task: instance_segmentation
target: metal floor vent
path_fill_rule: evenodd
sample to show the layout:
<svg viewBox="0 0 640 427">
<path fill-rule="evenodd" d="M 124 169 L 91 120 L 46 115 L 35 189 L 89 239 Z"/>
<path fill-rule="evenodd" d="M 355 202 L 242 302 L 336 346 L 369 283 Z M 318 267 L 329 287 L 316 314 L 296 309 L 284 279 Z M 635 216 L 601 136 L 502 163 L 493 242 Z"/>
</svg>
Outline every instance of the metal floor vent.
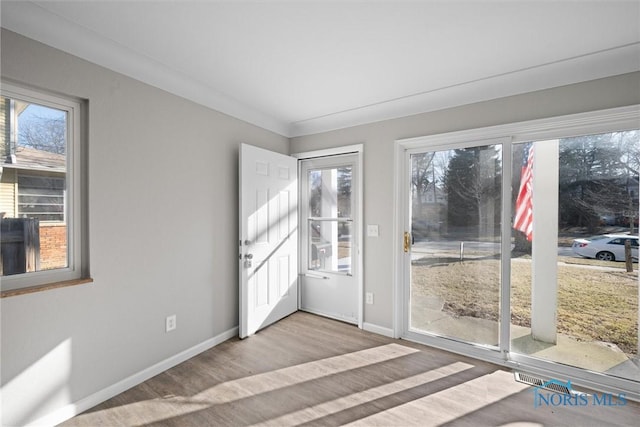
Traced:
<svg viewBox="0 0 640 427">
<path fill-rule="evenodd" d="M 525 374 L 519 372 L 515 372 L 514 375 L 516 381 L 533 386 L 537 388 L 540 388 L 554 392 L 564 394 L 571 395 L 572 391 L 570 382 L 566 383 L 566 384 L 560 381 L 552 379 L 550 380 L 546 380 L 531 375 Z"/>
</svg>

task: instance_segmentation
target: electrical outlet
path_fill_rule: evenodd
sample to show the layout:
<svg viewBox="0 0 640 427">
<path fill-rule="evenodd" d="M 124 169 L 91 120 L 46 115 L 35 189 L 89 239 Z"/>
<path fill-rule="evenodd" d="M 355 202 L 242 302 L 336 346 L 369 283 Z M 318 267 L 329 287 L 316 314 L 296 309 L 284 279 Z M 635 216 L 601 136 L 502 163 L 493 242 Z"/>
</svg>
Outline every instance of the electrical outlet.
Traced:
<svg viewBox="0 0 640 427">
<path fill-rule="evenodd" d="M 373 304 L 374 302 L 374 294 L 371 292 L 367 292 L 365 295 L 365 300 L 366 304 Z"/>
<path fill-rule="evenodd" d="M 166 332 L 169 332 L 175 330 L 177 326 L 176 316 L 175 314 L 167 317 L 166 318 Z"/>
</svg>

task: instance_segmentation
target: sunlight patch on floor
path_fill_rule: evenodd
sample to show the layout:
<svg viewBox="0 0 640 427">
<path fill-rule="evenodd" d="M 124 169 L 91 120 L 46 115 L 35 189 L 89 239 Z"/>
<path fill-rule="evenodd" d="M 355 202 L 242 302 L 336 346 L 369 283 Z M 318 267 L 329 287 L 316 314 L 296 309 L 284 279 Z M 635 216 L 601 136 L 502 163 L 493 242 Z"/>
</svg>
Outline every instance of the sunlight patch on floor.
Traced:
<svg viewBox="0 0 640 427">
<path fill-rule="evenodd" d="M 419 350 L 396 344 L 389 344 L 382 346 L 368 349 L 284 368 L 223 383 L 210 388 L 203 392 L 198 394 L 196 398 L 206 400 L 214 404 L 226 403 L 306 382 L 347 371 L 379 363 L 418 352 Z"/>
<path fill-rule="evenodd" d="M 355 393 L 284 415 L 280 417 L 269 420 L 263 423 L 255 424 L 255 426 L 275 426 L 292 425 L 304 422 L 310 422 L 363 404 L 414 388 L 463 371 L 473 368 L 473 365 L 461 362 L 457 362 L 452 364 L 376 387 L 360 392 Z"/>
<path fill-rule="evenodd" d="M 529 388 L 529 386 L 514 382 L 512 373 L 501 371 L 497 371 L 492 373 L 482 376 L 404 404 L 358 420 L 346 425 L 353 426 L 394 425 L 414 425 L 418 426 L 433 425 L 441 425 L 465 416 Z"/>
<path fill-rule="evenodd" d="M 76 419 L 84 424 L 90 425 L 94 422 L 107 418 L 120 419 L 129 419 L 128 414 L 135 414 L 135 420 L 144 417 L 143 424 L 155 422 L 188 414 L 217 405 L 225 404 L 276 390 L 348 371 L 380 363 L 419 352 L 417 349 L 396 344 L 388 344 L 381 346 L 271 371 L 218 384 L 191 397 L 175 396 L 153 399 L 80 415 Z"/>
</svg>

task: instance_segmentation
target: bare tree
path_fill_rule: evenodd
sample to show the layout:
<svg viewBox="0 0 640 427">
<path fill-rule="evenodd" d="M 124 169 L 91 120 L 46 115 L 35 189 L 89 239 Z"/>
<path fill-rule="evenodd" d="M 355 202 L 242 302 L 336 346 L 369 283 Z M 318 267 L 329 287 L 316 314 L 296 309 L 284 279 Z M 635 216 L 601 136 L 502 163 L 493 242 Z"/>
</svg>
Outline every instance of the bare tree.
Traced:
<svg viewBox="0 0 640 427">
<path fill-rule="evenodd" d="M 19 126 L 19 145 L 53 153 L 61 154 L 65 154 L 66 150 L 66 124 L 64 118 L 56 118 L 35 116 L 27 121 L 21 122 Z"/>
<path fill-rule="evenodd" d="M 585 227 L 589 233 L 596 232 L 600 223 L 600 217 L 604 212 L 633 217 L 638 211 L 633 205 L 634 194 L 630 192 L 629 184 L 633 181 L 637 182 L 639 157 L 638 131 L 632 131 L 576 137 L 561 140 L 559 157 L 560 163 L 560 221 L 565 226 L 576 226 Z M 634 219 L 630 218 L 632 224 Z"/>
</svg>

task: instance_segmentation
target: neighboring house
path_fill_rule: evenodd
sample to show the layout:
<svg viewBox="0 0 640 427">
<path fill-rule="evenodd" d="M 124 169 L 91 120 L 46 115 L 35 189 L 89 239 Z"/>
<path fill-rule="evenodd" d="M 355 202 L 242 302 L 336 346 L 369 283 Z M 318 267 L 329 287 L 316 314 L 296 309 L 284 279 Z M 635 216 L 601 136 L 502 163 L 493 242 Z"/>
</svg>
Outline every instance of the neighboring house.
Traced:
<svg viewBox="0 0 640 427">
<path fill-rule="evenodd" d="M 415 238 L 421 239 L 435 234 L 439 234 L 446 231 L 442 228 L 446 226 L 447 210 L 447 198 L 446 193 L 442 187 L 430 182 L 422 192 L 418 192 L 414 186 L 412 186 L 412 199 L 413 203 L 412 210 L 413 219 L 412 232 Z"/>
<path fill-rule="evenodd" d="M 436 185 L 432 182 L 427 184 L 425 189 L 419 194 L 414 185 L 412 188 L 412 194 L 413 200 L 417 202 L 422 205 L 427 204 L 431 204 L 435 203 L 440 204 L 445 204 L 447 200 L 445 191 L 441 187 Z"/>
<path fill-rule="evenodd" d="M 2 98 L 2 120 L 11 124 L 4 128 L 8 130 L 2 137 L 3 156 L 0 165 L 0 214 L 3 220 L 13 218 L 36 218 L 39 224 L 39 246 L 36 251 L 40 258 L 34 263 L 37 267 L 27 267 L 27 271 L 51 269 L 65 267 L 67 262 L 67 245 L 65 215 L 65 195 L 66 155 L 59 154 L 17 145 L 11 135 L 17 133 L 15 127 L 11 125 L 12 108 L 8 108 L 9 100 Z M 14 117 L 22 111 L 17 111 Z"/>
</svg>

